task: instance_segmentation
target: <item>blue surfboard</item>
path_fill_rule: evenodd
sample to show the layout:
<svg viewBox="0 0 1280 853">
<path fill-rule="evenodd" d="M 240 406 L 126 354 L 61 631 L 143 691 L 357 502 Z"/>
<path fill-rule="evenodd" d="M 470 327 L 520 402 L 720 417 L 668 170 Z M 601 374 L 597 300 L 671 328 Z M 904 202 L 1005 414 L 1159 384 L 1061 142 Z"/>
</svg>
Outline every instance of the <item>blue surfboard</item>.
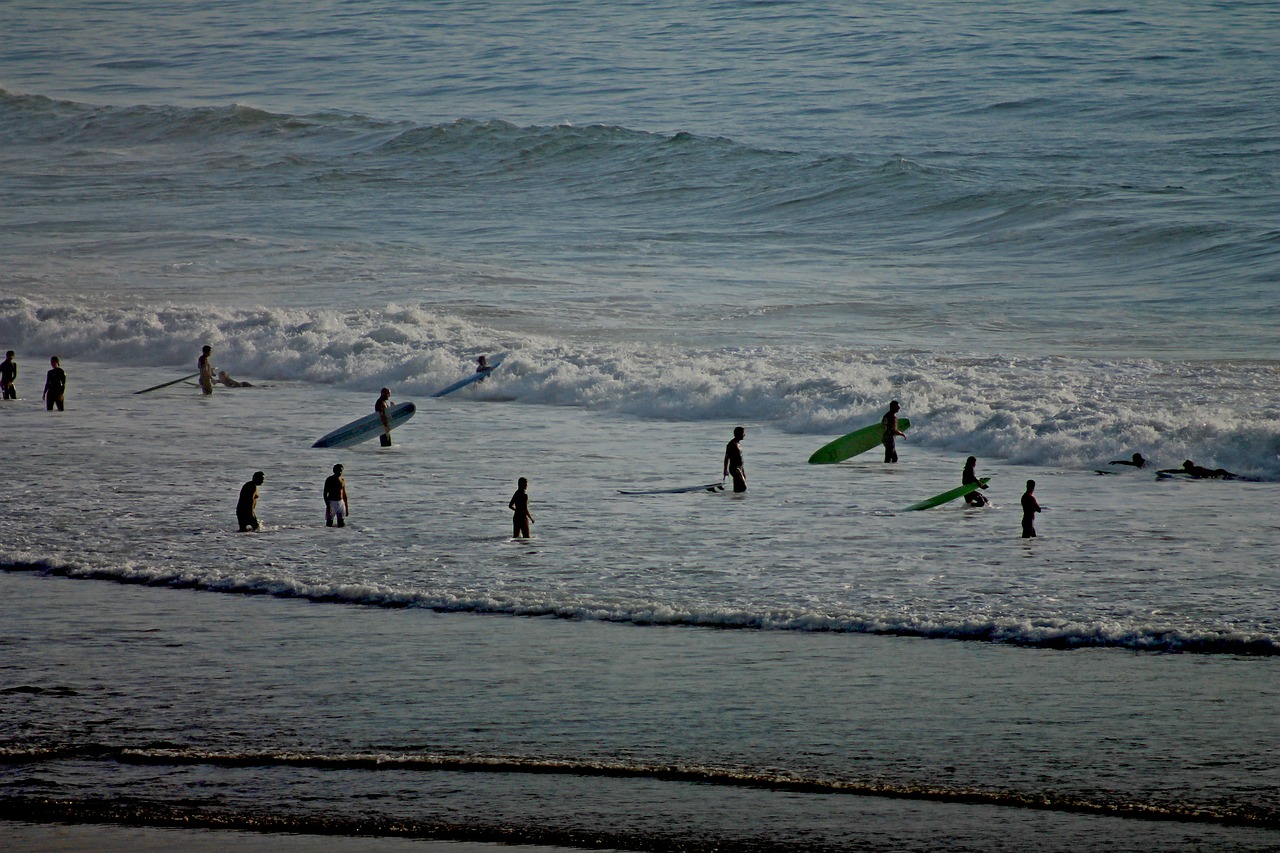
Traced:
<svg viewBox="0 0 1280 853">
<path fill-rule="evenodd" d="M 349 447 L 370 439 L 382 433 L 384 429 L 381 416 L 375 412 L 351 422 L 327 434 L 315 442 L 311 447 L 324 448 L 334 448 Z M 411 418 L 417 409 L 411 401 L 392 406 L 388 411 L 391 428 L 394 428 Z"/>
</svg>

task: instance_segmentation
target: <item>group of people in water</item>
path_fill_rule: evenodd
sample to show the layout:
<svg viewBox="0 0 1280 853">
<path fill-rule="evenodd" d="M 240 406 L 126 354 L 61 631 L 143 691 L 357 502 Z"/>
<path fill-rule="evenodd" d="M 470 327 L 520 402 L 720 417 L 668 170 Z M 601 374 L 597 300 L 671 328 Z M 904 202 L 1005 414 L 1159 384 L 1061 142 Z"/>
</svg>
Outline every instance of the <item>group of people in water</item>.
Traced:
<svg viewBox="0 0 1280 853">
<path fill-rule="evenodd" d="M 41 398 L 45 401 L 47 410 L 52 411 L 55 407 L 59 411 L 65 411 L 65 395 L 67 384 L 67 374 L 61 366 L 59 357 L 53 355 L 50 359 L 50 368 L 46 374 L 46 379 Z M 18 374 L 18 367 L 15 351 L 9 350 L 6 354 L 4 361 L 0 363 L 0 390 L 3 400 L 17 400 L 16 382 Z"/>
</svg>

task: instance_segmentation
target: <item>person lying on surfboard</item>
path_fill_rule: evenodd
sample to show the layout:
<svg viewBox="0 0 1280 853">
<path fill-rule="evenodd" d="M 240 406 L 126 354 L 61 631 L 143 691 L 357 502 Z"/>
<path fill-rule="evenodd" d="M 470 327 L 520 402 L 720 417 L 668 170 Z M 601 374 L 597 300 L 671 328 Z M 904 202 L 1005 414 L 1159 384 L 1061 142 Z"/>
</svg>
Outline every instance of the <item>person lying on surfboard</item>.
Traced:
<svg viewBox="0 0 1280 853">
<path fill-rule="evenodd" d="M 1195 464 L 1190 460 L 1185 460 L 1181 468 L 1175 469 L 1162 469 L 1157 473 L 1172 474 L 1184 474 L 1195 479 L 1241 479 L 1240 475 L 1238 475 L 1221 468 L 1215 469 L 1209 469 Z"/>
<path fill-rule="evenodd" d="M 1121 465 L 1130 466 L 1138 468 L 1146 467 L 1147 461 L 1140 453 L 1134 453 L 1131 460 L 1117 460 L 1109 462 L 1110 465 Z"/>
<path fill-rule="evenodd" d="M 227 371 L 223 370 L 218 372 L 217 380 L 217 384 L 221 384 L 230 388 L 240 388 L 253 387 L 251 383 L 234 380 Z"/>
</svg>

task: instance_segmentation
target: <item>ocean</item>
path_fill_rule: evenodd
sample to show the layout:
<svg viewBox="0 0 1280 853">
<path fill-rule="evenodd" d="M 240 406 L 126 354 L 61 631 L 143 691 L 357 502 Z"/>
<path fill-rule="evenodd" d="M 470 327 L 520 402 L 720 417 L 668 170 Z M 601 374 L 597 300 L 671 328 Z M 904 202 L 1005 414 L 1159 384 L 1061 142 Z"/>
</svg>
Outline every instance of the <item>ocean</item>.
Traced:
<svg viewBox="0 0 1280 853">
<path fill-rule="evenodd" d="M 1280 845 L 1280 528 L 1273 503 L 1280 477 L 1279 9 L 1269 2 L 1161 3 L 616 2 L 80 1 L 57 6 L 17 0 L 0 5 L 0 350 L 17 352 L 17 399 L 0 403 L 6 489 L 0 540 L 0 827 L 32 849 L 59 849 L 31 825 L 147 826 L 258 833 L 270 843 L 301 834 L 639 850 L 1272 850 Z M 380 387 L 419 407 L 388 448 L 312 449 L 317 437 L 371 411 Z M 912 423 L 891 466 L 874 450 L 838 465 L 807 465 L 818 446 L 879 419 L 894 398 Z M 955 485 L 968 455 L 990 479 L 988 508 L 903 509 Z M 721 481 L 725 443 L 744 425 L 747 493 L 620 494 Z M 348 527 L 326 529 L 320 485 L 340 461 L 351 496 Z M 251 385 L 202 395 L 189 378 L 206 343 L 218 368 Z M 507 504 L 519 477 L 528 477 L 534 538 L 513 541 Z M 260 532 L 237 532 L 236 493 L 261 469 Z M 68 371 L 66 412 L 47 412 L 39 396 L 51 355 Z M 500 352 L 507 360 L 483 382 L 440 399 L 429 396 Z M 1036 540 L 1021 539 L 1019 497 L 1030 479 L 1043 506 Z M 1156 479 L 1188 458 L 1241 480 Z"/>
</svg>

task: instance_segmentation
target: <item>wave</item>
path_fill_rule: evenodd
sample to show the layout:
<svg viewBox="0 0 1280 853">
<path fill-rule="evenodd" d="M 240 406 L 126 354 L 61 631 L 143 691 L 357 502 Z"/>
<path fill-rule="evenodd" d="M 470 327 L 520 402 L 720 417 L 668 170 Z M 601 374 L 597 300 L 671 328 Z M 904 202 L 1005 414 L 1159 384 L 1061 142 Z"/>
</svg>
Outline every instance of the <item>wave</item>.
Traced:
<svg viewBox="0 0 1280 853">
<path fill-rule="evenodd" d="M 644 780 L 766 790 L 774 792 L 871 797 L 968 805 L 986 805 L 1132 819 L 1280 828 L 1280 813 L 1266 808 L 1242 808 L 1171 802 L 1092 799 L 1077 795 L 890 783 L 804 777 L 789 772 L 673 764 L 651 764 L 505 756 L 368 753 L 315 754 L 301 751 L 253 753 L 174 748 L 138 748 L 91 744 L 51 748 L 0 747 L 0 764 L 15 766 L 74 761 L 110 762 L 122 765 L 159 766 L 194 766 L 224 768 L 299 768 L 329 771 L 550 775 Z M 0 799 L 0 815 L 18 803 L 51 806 L 51 802 L 22 798 Z M 88 803 L 61 803 L 64 809 L 81 816 Z"/>
<path fill-rule="evenodd" d="M 914 423 L 912 439 L 923 446 L 1021 463 L 1089 470 L 1138 451 L 1160 467 L 1178 467 L 1184 459 L 1254 477 L 1280 480 L 1280 407 L 1272 393 L 1280 368 L 1271 362 L 1234 360 L 1196 362 L 1048 357 L 966 356 L 908 351 L 833 351 L 799 347 L 710 348 L 578 342 L 493 328 L 421 305 L 390 305 L 383 309 L 336 310 L 264 308 L 234 310 L 187 306 L 45 305 L 19 297 L 0 299 L 0 338 L 19 351 L 58 353 L 61 358 L 143 368 L 193 364 L 201 343 L 213 344 L 220 365 L 237 377 L 308 382 L 363 391 L 392 385 L 401 396 L 427 396 L 469 371 L 478 354 L 512 353 L 488 389 L 518 403 L 566 406 L 658 419 L 768 422 L 795 434 L 837 436 L 878 419 L 889 399 L 897 397 Z M 139 374 L 141 387 L 163 379 L 160 373 Z"/>
<path fill-rule="evenodd" d="M 630 605 L 589 601 L 554 601 L 545 599 L 435 593 L 383 585 L 340 583 L 310 583 L 288 578 L 270 579 L 196 575 L 191 571 L 136 565 L 106 567 L 60 564 L 42 560 L 0 562 L 0 572 L 33 572 L 50 576 L 242 595 L 261 595 L 321 603 L 386 608 L 421 608 L 443 613 L 463 613 L 608 622 L 641 626 L 699 627 L 732 630 L 790 631 L 874 635 L 957 640 L 1049 649 L 1116 648 L 1147 652 L 1169 652 L 1267 657 L 1280 656 L 1280 636 L 1251 631 L 1178 628 L 1137 623 L 1075 621 L 1058 618 L 994 618 L 983 615 L 948 614 L 915 615 L 898 611 L 875 614 L 835 614 L 798 610 L 751 611 L 726 607 L 686 609 L 671 605 Z"/>
</svg>

